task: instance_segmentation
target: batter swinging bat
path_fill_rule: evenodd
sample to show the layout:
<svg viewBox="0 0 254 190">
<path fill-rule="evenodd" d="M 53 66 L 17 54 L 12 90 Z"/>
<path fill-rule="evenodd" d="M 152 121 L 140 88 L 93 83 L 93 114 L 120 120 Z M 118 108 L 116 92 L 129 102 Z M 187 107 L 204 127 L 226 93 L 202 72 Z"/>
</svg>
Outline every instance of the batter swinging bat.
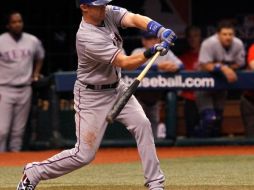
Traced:
<svg viewBox="0 0 254 190">
<path fill-rule="evenodd" d="M 125 92 L 116 102 L 112 109 L 108 115 L 106 119 L 109 123 L 113 123 L 115 119 L 120 113 L 124 107 L 128 102 L 131 96 L 134 94 L 140 83 L 143 79 L 149 70 L 152 66 L 156 59 L 159 57 L 160 53 L 161 52 L 157 52 L 150 61 L 144 69 L 131 85 Z"/>
</svg>

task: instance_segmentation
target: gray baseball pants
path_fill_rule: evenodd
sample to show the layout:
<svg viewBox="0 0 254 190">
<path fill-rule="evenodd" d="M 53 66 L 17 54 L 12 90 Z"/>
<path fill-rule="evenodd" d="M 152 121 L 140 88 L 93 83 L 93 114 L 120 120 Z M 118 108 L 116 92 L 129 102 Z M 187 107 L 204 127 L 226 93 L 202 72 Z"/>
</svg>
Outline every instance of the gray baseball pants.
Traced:
<svg viewBox="0 0 254 190">
<path fill-rule="evenodd" d="M 103 90 L 98 91 L 87 89 L 78 82 L 77 81 L 74 89 L 75 101 L 75 107 L 76 113 L 75 117 L 77 142 L 74 149 L 66 150 L 42 162 L 28 164 L 25 168 L 24 172 L 27 176 L 31 183 L 35 185 L 40 182 L 38 181 L 56 178 L 80 168 L 90 163 L 94 158 L 102 139 L 107 126 L 106 117 L 115 102 L 123 93 L 126 88 L 125 84 L 121 81 L 117 89 Z M 117 119 L 119 122 L 123 123 L 136 139 L 139 154 L 141 158 L 145 180 L 145 185 L 151 190 L 162 190 L 164 186 L 163 185 L 165 178 L 162 171 L 161 172 L 159 161 L 156 154 L 155 146 L 150 123 L 145 114 L 142 108 L 134 96 L 133 95 Z"/>
<path fill-rule="evenodd" d="M 0 152 L 6 151 L 7 149 L 13 152 L 21 151 L 23 135 L 29 114 L 31 103 L 31 97 L 32 91 L 30 86 L 19 88 L 10 87 L 6 86 L 0 86 L 0 117 L 1 115 L 0 122 Z M 6 142 L 9 138 L 9 143 Z"/>
</svg>

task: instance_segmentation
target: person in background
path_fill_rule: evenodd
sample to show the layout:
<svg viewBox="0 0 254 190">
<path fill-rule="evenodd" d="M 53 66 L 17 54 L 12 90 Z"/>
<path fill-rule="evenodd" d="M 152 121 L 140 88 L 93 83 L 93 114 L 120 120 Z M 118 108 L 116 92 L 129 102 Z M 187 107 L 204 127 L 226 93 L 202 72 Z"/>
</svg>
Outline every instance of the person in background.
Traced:
<svg viewBox="0 0 254 190">
<path fill-rule="evenodd" d="M 241 112 L 243 121 L 245 128 L 245 132 L 247 137 L 254 137 L 254 91 L 247 91 L 242 95 L 241 100 Z M 248 64 L 248 69 L 252 71 L 254 71 L 254 43 L 250 48 L 248 52 L 248 60 L 247 58 Z"/>
<path fill-rule="evenodd" d="M 239 38 L 235 37 L 235 31 L 234 27 L 231 23 L 227 21 L 222 21 L 218 26 L 217 33 L 212 36 L 208 38 L 202 43 L 199 56 L 199 64 L 201 71 L 208 72 L 214 75 L 223 76 L 230 83 L 234 83 L 238 80 L 237 77 L 236 71 L 245 65 L 245 49 L 243 43 Z M 227 96 L 227 91 L 222 90 L 222 91 L 211 92 L 203 91 L 197 92 L 197 104 L 199 108 L 201 120 L 199 130 L 200 137 L 217 137 L 221 135 L 221 131 L 223 115 L 224 104 L 226 100 Z"/>
<path fill-rule="evenodd" d="M 136 95 L 142 106 L 149 120 L 150 120 L 153 132 L 155 138 L 157 138 L 158 134 L 158 127 L 160 120 L 160 103 L 161 93 L 159 92 L 150 92 L 149 90 L 149 93 L 145 92 L 137 92 Z M 176 57 L 172 51 L 169 51 L 168 54 L 162 57 L 157 58 L 156 63 L 152 66 L 151 71 L 155 71 L 166 72 L 175 73 L 184 68 L 182 61 L 178 58 Z M 143 47 L 139 48 L 133 50 L 132 55 L 137 54 L 146 50 L 152 47 L 156 44 L 160 43 L 160 39 L 158 39 L 155 35 L 148 32 L 143 32 L 142 34 L 142 38 L 141 40 Z M 138 68 L 138 70 L 142 70 L 146 65 L 145 63 L 142 67 Z M 147 64 L 150 61 L 148 60 Z"/>
<path fill-rule="evenodd" d="M 24 131 L 30 110 L 32 90 L 31 85 L 32 81 L 37 81 L 40 77 L 40 72 L 43 64 L 44 54 L 44 50 L 40 41 L 33 35 L 23 32 L 23 27 L 24 25 L 21 13 L 15 11 L 10 13 L 7 18 L 7 26 L 8 32 L 4 33 L 0 36 L 0 116 L 1 120 L 0 125 L 0 152 L 3 152 L 7 150 L 14 152 L 20 151 L 22 146 L 22 140 Z M 7 142 L 8 138 L 10 142 Z"/>
<path fill-rule="evenodd" d="M 198 64 L 198 58 L 202 40 L 202 34 L 201 29 L 195 26 L 191 26 L 186 29 L 185 36 L 187 41 L 188 47 L 187 51 L 180 56 L 180 58 L 184 65 L 186 71 L 193 71 L 197 70 Z M 199 124 L 199 113 L 198 108 L 196 104 L 196 99 L 195 92 L 191 91 L 184 91 L 180 94 L 184 101 L 184 116 L 187 135 L 187 137 L 194 137 L 198 135 L 196 134 L 195 133 L 195 129 Z"/>
</svg>

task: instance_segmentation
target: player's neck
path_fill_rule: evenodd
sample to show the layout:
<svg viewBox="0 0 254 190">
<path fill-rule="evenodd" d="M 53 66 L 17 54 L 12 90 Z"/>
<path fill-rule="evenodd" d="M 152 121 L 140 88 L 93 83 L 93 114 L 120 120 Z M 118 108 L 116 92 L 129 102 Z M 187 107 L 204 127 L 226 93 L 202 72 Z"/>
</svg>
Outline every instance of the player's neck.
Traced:
<svg viewBox="0 0 254 190">
<path fill-rule="evenodd" d="M 22 35 L 22 33 L 18 34 L 17 34 L 10 32 L 9 33 L 15 41 L 19 41 L 21 39 Z"/>
<path fill-rule="evenodd" d="M 99 20 L 97 21 L 88 17 L 83 16 L 84 21 L 89 24 L 96 26 L 99 26 L 100 27 L 104 25 L 104 21 Z"/>
</svg>

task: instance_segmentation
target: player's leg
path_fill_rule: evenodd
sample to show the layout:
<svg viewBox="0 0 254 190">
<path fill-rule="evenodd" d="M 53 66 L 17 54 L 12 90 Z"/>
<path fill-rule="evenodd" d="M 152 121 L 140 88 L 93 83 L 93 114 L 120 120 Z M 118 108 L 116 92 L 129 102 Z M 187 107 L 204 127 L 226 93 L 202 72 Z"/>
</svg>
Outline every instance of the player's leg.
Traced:
<svg viewBox="0 0 254 190">
<path fill-rule="evenodd" d="M 159 102 L 157 101 L 150 105 L 143 102 L 141 102 L 142 107 L 147 117 L 151 123 L 151 125 L 153 133 L 155 139 L 157 138 L 157 134 L 159 122 L 159 108 L 160 110 Z"/>
<path fill-rule="evenodd" d="M 242 95 L 240 105 L 241 114 L 245 129 L 245 135 L 250 138 L 253 138 L 254 136 L 254 103 L 254 98 L 251 97 L 247 95 Z"/>
<path fill-rule="evenodd" d="M 165 180 L 165 178 L 162 171 L 161 172 L 159 161 L 157 157 L 151 125 L 142 108 L 134 96 L 132 96 L 128 103 L 117 118 L 117 120 L 124 124 L 127 128 L 133 135 L 135 138 L 137 143 L 138 149 L 141 158 L 145 179 L 145 185 L 150 189 L 157 190 L 161 190 L 164 188 L 163 183 Z"/>
<path fill-rule="evenodd" d="M 22 146 L 23 136 L 25 128 L 28 118 L 30 110 L 31 104 L 31 94 L 32 96 L 31 88 L 29 87 L 27 87 L 19 93 L 17 93 L 17 101 L 13 108 L 13 118 L 12 125 L 9 138 L 9 150 L 13 152 L 15 152 L 20 151 Z"/>
<path fill-rule="evenodd" d="M 216 117 L 215 126 L 213 129 L 212 134 L 212 136 L 217 137 L 221 135 L 222 126 L 223 118 L 224 107 L 227 97 L 227 91 L 219 91 L 214 94 L 214 98 L 213 98 L 215 110 Z"/>
<path fill-rule="evenodd" d="M 77 89 L 75 91 L 75 107 L 76 113 L 75 117 L 77 142 L 74 149 L 66 150 L 42 162 L 28 164 L 25 168 L 25 173 L 32 184 L 36 186 L 39 181 L 44 180 L 55 178 L 71 172 L 81 167 L 90 163 L 94 158 L 99 146 L 105 131 L 107 124 L 105 120 L 106 116 L 113 104 L 116 95 L 115 91 L 95 92 Z"/>
<path fill-rule="evenodd" d="M 199 117 L 199 110 L 198 110 L 196 102 L 193 100 L 185 99 L 184 102 L 184 114 L 185 124 L 187 132 L 187 137 L 195 137 L 195 132 L 194 132 L 196 127 L 198 127 L 200 118 Z"/>
<path fill-rule="evenodd" d="M 151 92 L 148 94 L 143 93 L 145 92 L 138 92 L 136 96 L 142 107 L 147 117 L 151 123 L 151 125 L 153 133 L 155 139 L 157 138 L 157 134 L 159 122 L 160 117 L 159 116 L 160 109 L 159 100 L 161 96 L 161 94 L 157 92 Z"/>
<path fill-rule="evenodd" d="M 1 93 L 0 96 L 0 115 L 1 119 L 0 126 L 0 152 L 2 152 L 6 151 L 7 145 L 7 140 L 10 128 L 11 128 L 13 112 L 13 106 L 12 102 L 11 102 L 6 94 Z M 4 89 L 1 89 L 2 93 Z"/>
<path fill-rule="evenodd" d="M 199 109 L 200 115 L 200 124 L 197 129 L 196 127 L 195 133 L 197 134 L 194 136 L 203 137 L 209 137 L 211 136 L 211 132 L 213 129 L 215 125 L 216 119 L 216 114 L 214 106 L 213 95 L 213 93 L 209 92 L 201 91 L 196 93 L 197 97 L 197 105 Z"/>
</svg>

